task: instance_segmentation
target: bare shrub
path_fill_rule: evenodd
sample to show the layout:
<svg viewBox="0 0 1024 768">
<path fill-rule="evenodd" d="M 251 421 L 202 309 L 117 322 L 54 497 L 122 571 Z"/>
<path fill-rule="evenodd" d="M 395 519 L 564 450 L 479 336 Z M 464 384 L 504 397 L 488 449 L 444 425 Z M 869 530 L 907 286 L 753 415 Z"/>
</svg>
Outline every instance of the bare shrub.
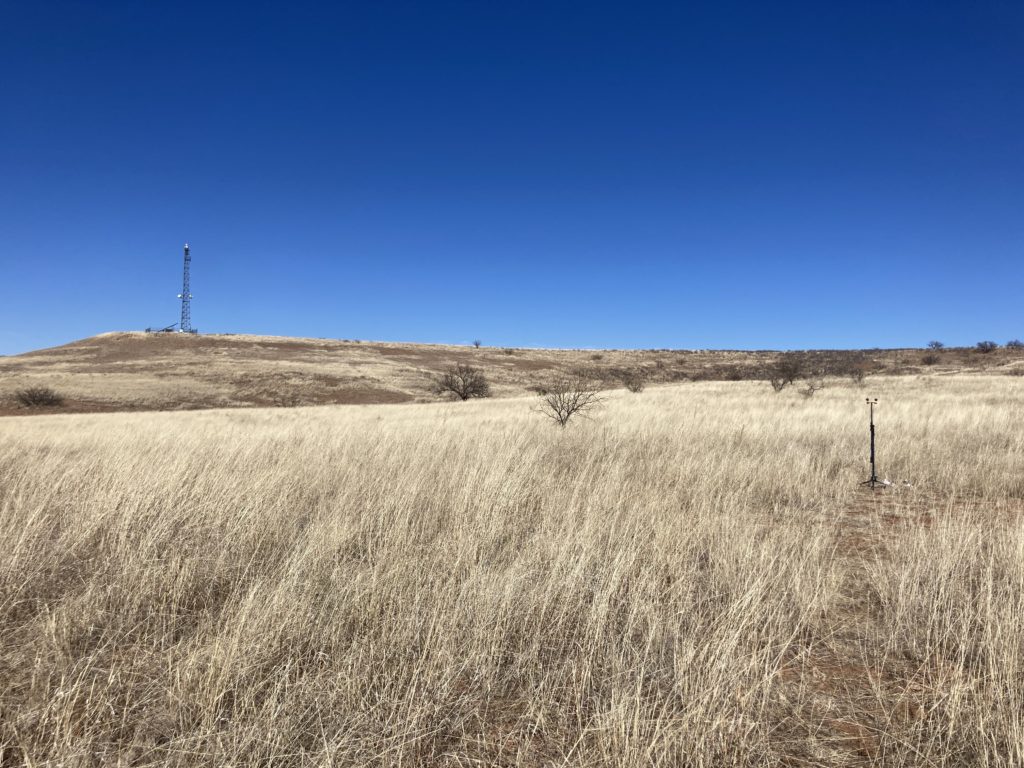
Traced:
<svg viewBox="0 0 1024 768">
<path fill-rule="evenodd" d="M 482 398 L 491 396 L 490 388 L 484 373 L 479 369 L 463 364 L 457 364 L 446 369 L 437 382 L 435 388 L 435 392 L 440 395 L 447 395 L 463 401 L 473 398 Z"/>
<path fill-rule="evenodd" d="M 999 345 L 995 342 L 986 340 L 987 341 L 979 341 L 976 346 L 977 351 L 984 353 L 989 353 L 997 349 Z"/>
<path fill-rule="evenodd" d="M 1020 349 L 1024 349 L 1024 342 L 1018 339 L 1014 339 L 1007 342 L 1005 346 L 1009 349 L 1012 349 L 1016 350 Z"/>
<path fill-rule="evenodd" d="M 63 404 L 65 398 L 54 390 L 45 386 L 33 386 L 17 391 L 14 396 L 20 405 L 31 408 L 38 407 L 42 407 L 59 406 Z"/>
<path fill-rule="evenodd" d="M 511 356 L 515 354 L 515 350 L 511 348 L 502 348 L 502 353 L 506 355 Z"/>
<path fill-rule="evenodd" d="M 803 387 L 797 391 L 806 398 L 810 398 L 818 391 L 824 389 L 825 385 L 824 380 L 819 377 L 811 377 L 806 380 Z"/>
<path fill-rule="evenodd" d="M 604 355 L 601 353 L 595 353 L 590 356 L 591 360 L 595 361 L 599 361 L 603 359 Z"/>
<path fill-rule="evenodd" d="M 921 359 L 922 364 L 929 366 L 933 366 L 940 362 L 939 356 L 935 354 L 925 354 Z"/>
<path fill-rule="evenodd" d="M 538 387 L 541 400 L 538 410 L 563 428 L 576 414 L 585 417 L 603 401 L 598 389 L 591 378 L 583 372 L 577 372 L 557 379 Z"/>
<path fill-rule="evenodd" d="M 479 349 L 482 345 L 482 341 L 478 339 L 477 339 L 472 342 L 472 343 L 474 347 L 475 348 Z"/>
<path fill-rule="evenodd" d="M 630 370 L 619 373 L 619 379 L 628 391 L 635 393 L 641 393 L 647 384 L 647 373 L 641 368 L 635 368 Z"/>
<path fill-rule="evenodd" d="M 779 392 L 806 374 L 806 362 L 804 356 L 797 352 L 782 353 L 775 362 L 765 367 L 764 372 L 774 391 Z"/>
<path fill-rule="evenodd" d="M 945 346 L 943 342 L 935 340 L 928 342 L 927 347 L 928 349 L 936 351 L 942 350 Z"/>
</svg>

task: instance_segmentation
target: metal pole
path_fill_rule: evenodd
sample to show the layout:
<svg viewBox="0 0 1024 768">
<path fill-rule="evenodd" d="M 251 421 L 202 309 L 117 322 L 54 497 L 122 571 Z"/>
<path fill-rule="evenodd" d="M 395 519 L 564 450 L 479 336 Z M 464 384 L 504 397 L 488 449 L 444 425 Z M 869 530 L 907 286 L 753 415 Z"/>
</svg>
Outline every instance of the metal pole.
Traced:
<svg viewBox="0 0 1024 768">
<path fill-rule="evenodd" d="M 873 409 L 874 403 L 870 403 L 870 451 L 871 473 L 871 478 L 873 485 L 877 478 L 876 467 L 875 440 L 875 426 L 873 420 Z"/>
<path fill-rule="evenodd" d="M 873 419 L 873 410 L 874 406 L 877 402 L 877 398 L 866 398 L 866 401 L 869 406 L 869 421 L 870 443 L 870 458 L 871 472 L 869 480 L 866 483 L 872 488 L 879 484 L 876 467 L 875 426 Z"/>
</svg>

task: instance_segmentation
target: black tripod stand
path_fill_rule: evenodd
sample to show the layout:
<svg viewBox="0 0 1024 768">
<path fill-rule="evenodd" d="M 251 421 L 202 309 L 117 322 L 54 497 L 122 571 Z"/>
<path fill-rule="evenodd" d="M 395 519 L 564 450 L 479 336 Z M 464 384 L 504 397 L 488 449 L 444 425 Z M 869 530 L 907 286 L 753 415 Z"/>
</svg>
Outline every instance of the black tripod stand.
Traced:
<svg viewBox="0 0 1024 768">
<path fill-rule="evenodd" d="M 876 468 L 875 433 L 875 425 L 873 419 L 873 411 L 874 405 L 878 402 L 877 398 L 866 398 L 866 402 L 869 406 L 870 440 L 870 459 L 871 471 L 870 478 L 866 481 L 862 482 L 861 485 L 867 485 L 873 488 L 884 483 L 878 479 Z"/>
</svg>

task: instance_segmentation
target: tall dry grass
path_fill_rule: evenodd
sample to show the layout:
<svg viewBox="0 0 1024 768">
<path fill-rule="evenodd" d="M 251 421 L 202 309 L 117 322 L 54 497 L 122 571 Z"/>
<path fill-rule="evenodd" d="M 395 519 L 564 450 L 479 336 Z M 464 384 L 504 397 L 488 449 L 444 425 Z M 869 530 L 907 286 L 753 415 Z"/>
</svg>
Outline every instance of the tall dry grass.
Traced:
<svg viewBox="0 0 1024 768">
<path fill-rule="evenodd" d="M 699 384 L 612 396 L 595 420 L 554 429 L 520 400 L 435 405 L 20 418 L 0 422 L 0 765 L 424 765 L 1016 765 L 1024 761 L 1024 531 L 1016 514 L 1024 494 L 1023 382 L 1003 376 L 872 381 L 867 390 L 836 385 L 809 399 L 749 383 Z M 882 469 L 898 486 L 875 494 L 856 486 L 866 475 L 864 394 L 878 394 Z"/>
</svg>

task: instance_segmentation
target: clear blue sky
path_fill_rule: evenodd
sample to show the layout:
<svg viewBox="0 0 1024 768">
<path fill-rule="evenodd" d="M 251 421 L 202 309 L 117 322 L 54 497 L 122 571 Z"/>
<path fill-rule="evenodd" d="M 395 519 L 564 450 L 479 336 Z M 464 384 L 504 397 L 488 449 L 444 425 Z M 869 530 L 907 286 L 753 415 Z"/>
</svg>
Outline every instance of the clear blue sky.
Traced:
<svg viewBox="0 0 1024 768">
<path fill-rule="evenodd" d="M 0 306 L 0 353 L 13 353 L 106 331 L 169 324 L 177 319 L 182 243 L 193 243 L 193 321 L 200 331 L 566 347 L 788 348 L 922 345 L 933 337 L 954 345 L 1024 336 L 1024 4 L 1017 2 L 600 3 L 596 2 L 67 2 L 0 0 L 4 44 L 0 51 L 0 226 L 5 296 Z"/>
</svg>

